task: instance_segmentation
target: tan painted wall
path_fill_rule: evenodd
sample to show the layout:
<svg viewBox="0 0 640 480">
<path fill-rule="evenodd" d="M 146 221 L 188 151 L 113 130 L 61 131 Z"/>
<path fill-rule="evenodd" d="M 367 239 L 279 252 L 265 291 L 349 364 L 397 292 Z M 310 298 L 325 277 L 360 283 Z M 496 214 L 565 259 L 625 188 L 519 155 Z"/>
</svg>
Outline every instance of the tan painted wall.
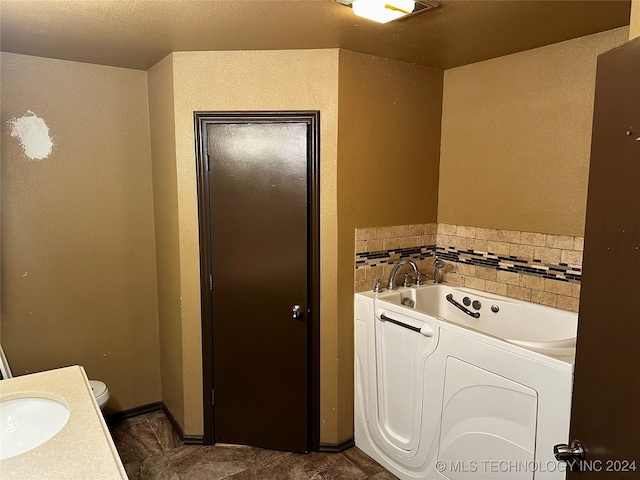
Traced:
<svg viewBox="0 0 640 480">
<path fill-rule="evenodd" d="M 436 221 L 443 71 L 393 60 L 341 50 L 339 69 L 339 132 L 338 197 L 341 223 L 348 222 L 356 228 L 431 222 Z"/>
<path fill-rule="evenodd" d="M 148 84 L 153 186 L 153 202 L 155 225 L 159 334 L 160 363 L 162 392 L 162 400 L 179 423 L 184 424 L 182 327 L 180 319 L 181 306 L 180 295 L 180 254 L 179 249 L 177 180 L 174 111 L 173 57 L 171 54 L 148 71 Z"/>
<path fill-rule="evenodd" d="M 334 369 L 324 367 L 335 357 L 336 331 L 336 276 L 337 242 L 335 181 L 336 177 L 338 50 L 298 50 L 294 51 L 250 51 L 173 53 L 178 217 L 180 264 L 180 291 L 182 298 L 182 337 L 184 396 L 184 424 L 185 434 L 202 434 L 202 376 L 198 236 L 193 120 L 193 111 L 218 110 L 320 110 L 321 114 L 321 290 L 321 326 L 322 358 L 321 398 L 322 442 L 335 442 L 337 438 L 337 417 L 336 406 L 332 401 L 337 395 L 337 380 Z"/>
<path fill-rule="evenodd" d="M 337 360 L 339 364 L 338 377 L 338 439 L 343 440 L 352 436 L 353 408 L 353 295 L 355 242 L 354 233 L 356 228 L 432 223 L 436 221 L 442 90 L 442 71 L 388 59 L 341 50 L 339 56 L 338 187 L 338 234 L 339 256 Z"/>
<path fill-rule="evenodd" d="M 2 200 L 2 323 L 2 341 L 15 375 L 74 364 L 84 365 L 89 376 L 106 382 L 111 394 L 108 409 L 122 410 L 160 400 L 156 279 L 146 72 L 3 53 L 1 58 Z M 50 157 L 38 161 L 25 157 L 17 139 L 10 136 L 9 120 L 23 115 L 32 110 L 47 123 L 55 145 Z"/>
<path fill-rule="evenodd" d="M 625 27 L 495 59 L 447 70 L 444 77 L 444 89 L 438 218 L 442 223 L 583 236 L 585 214 L 596 64 L 597 55 L 626 41 L 629 30 Z"/>
</svg>

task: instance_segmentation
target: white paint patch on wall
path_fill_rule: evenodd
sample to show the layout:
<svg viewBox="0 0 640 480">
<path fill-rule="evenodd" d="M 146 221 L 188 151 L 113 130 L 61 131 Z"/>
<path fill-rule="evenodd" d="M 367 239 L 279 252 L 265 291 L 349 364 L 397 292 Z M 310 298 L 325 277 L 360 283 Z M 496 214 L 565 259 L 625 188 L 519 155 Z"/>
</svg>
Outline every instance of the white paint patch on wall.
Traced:
<svg viewBox="0 0 640 480">
<path fill-rule="evenodd" d="M 32 111 L 28 110 L 26 114 L 19 118 L 13 118 L 8 121 L 11 128 L 10 136 L 18 138 L 25 154 L 30 160 L 42 160 L 46 158 L 51 154 L 54 144 L 49 134 L 49 128 L 43 119 L 39 117 Z"/>
</svg>

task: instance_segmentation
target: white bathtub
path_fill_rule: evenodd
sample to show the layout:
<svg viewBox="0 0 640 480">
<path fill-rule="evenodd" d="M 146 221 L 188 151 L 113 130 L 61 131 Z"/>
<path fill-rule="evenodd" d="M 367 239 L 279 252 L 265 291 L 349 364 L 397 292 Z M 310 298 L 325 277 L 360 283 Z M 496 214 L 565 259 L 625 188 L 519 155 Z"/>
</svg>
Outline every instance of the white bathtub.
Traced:
<svg viewBox="0 0 640 480">
<path fill-rule="evenodd" d="M 378 294 L 360 292 L 355 299 L 355 441 L 357 446 L 402 479 L 560 479 L 565 477 L 563 464 L 553 458 L 553 445 L 568 442 L 574 352 L 577 314 L 463 288 L 432 284 L 427 286 L 403 288 Z M 462 306 L 468 296 L 468 315 L 447 300 L 448 295 Z M 473 307 L 473 301 L 480 301 L 479 309 Z"/>
</svg>

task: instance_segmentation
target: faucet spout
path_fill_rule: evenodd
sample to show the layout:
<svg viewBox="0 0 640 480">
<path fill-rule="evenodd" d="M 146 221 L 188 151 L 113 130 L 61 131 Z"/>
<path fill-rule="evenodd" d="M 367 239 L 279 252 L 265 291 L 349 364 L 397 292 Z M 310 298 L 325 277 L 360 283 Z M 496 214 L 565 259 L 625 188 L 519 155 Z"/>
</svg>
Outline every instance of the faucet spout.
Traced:
<svg viewBox="0 0 640 480">
<path fill-rule="evenodd" d="M 401 266 L 406 265 L 410 265 L 417 277 L 419 273 L 416 263 L 411 260 L 405 260 L 400 260 L 393 268 L 390 274 L 389 278 L 388 289 L 392 290 L 397 288 L 396 283 L 396 277 L 397 273 Z"/>
</svg>

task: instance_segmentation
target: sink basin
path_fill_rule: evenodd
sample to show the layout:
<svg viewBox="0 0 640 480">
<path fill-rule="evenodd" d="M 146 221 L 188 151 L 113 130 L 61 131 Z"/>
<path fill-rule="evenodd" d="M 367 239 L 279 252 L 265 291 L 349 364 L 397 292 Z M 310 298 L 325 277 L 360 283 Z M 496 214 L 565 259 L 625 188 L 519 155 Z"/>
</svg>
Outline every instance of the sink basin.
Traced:
<svg viewBox="0 0 640 480">
<path fill-rule="evenodd" d="M 29 397 L 4 401 L 0 403 L 0 460 L 7 459 L 29 451 L 46 442 L 56 435 L 64 426 L 67 422 L 70 414 L 68 408 L 60 402 L 50 399 L 35 397 Z"/>
</svg>

